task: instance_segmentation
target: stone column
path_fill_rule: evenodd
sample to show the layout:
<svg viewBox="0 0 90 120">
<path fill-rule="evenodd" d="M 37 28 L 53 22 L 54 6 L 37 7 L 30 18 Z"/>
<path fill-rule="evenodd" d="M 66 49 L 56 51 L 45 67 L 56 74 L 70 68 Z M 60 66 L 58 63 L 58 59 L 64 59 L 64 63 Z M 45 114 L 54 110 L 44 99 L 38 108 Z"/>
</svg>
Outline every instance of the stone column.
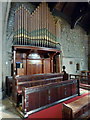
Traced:
<svg viewBox="0 0 90 120">
<path fill-rule="evenodd" d="M 5 91 L 6 87 L 5 89 L 6 85 L 5 86 L 6 82 L 5 84 L 6 80 L 6 76 L 8 75 L 9 68 L 8 70 L 8 65 L 7 50 L 7 39 L 6 34 L 7 28 L 8 14 L 9 16 L 10 4 L 12 3 L 8 2 L 1 2 L 2 6 L 0 6 L 0 10 L 2 7 L 2 11 L 1 9 L 0 11 L 2 15 L 0 18 L 2 18 L 2 22 L 1 21 L 0 20 L 0 24 L 2 23 L 2 25 L 1 25 L 2 27 L 1 26 L 0 29 L 2 28 L 2 32 L 1 32 L 0 31 L 0 35 L 1 33 L 3 34 L 1 35 L 0 36 L 1 37 L 2 36 L 2 43 L 1 45 L 1 43 L 0 41 L 0 46 L 1 46 L 2 45 L 2 48 L 0 47 L 0 48 L 1 49 L 3 50 L 0 50 L 0 52 L 3 52 L 1 53 L 2 55 L 2 63 L 0 62 L 2 65 L 2 67 L 0 67 L 1 68 L 1 72 L 0 73 L 2 73 L 1 77 L 2 76 L 0 79 L 1 79 L 2 77 L 2 81 L 0 80 L 0 84 L 2 84 L 2 86 L 3 92 L 1 93 L 3 93 L 2 96 L 5 96 Z"/>
<path fill-rule="evenodd" d="M 0 2 L 0 99 L 2 99 L 2 2 Z"/>
<path fill-rule="evenodd" d="M 90 35 L 88 35 L 88 70 L 90 70 Z"/>
</svg>

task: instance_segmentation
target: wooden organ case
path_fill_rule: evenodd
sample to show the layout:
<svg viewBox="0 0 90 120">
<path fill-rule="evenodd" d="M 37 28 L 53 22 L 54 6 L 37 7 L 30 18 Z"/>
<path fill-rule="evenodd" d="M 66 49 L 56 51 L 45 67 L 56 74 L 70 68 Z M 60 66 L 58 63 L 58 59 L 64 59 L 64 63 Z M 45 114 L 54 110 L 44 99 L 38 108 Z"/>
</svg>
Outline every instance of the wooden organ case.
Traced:
<svg viewBox="0 0 90 120">
<path fill-rule="evenodd" d="M 49 106 L 54 103 L 61 100 L 71 96 L 71 97 L 74 96 L 78 95 L 79 92 L 78 87 L 78 80 L 71 80 L 63 81 L 63 75 L 64 74 L 60 73 L 61 71 L 60 60 L 61 62 L 60 55 L 61 51 L 60 50 L 60 45 L 57 41 L 58 37 L 56 33 L 57 30 L 56 23 L 48 7 L 47 3 L 43 2 L 44 3 L 40 3 L 40 4 L 33 13 L 29 13 L 31 12 L 25 8 L 22 4 L 15 12 L 15 25 L 14 29 L 15 33 L 13 39 L 13 43 L 14 43 L 12 47 L 13 51 L 13 74 L 14 80 L 13 84 L 12 97 L 15 104 L 19 107 L 21 106 L 21 113 L 22 111 L 24 117 L 27 117 L 29 113 L 35 112 L 33 111 L 35 110 L 40 110 L 41 107 L 45 108 L 46 105 Z"/>
<path fill-rule="evenodd" d="M 14 75 L 25 75 L 34 74 L 45 73 L 60 72 L 60 68 L 56 69 L 55 66 L 60 66 L 58 59 L 59 59 L 60 51 L 60 44 L 57 42 L 55 41 L 58 39 L 56 35 L 56 24 L 54 19 L 48 7 L 47 3 L 41 3 L 32 14 L 23 6 L 25 5 L 20 6 L 15 12 L 15 24 L 14 31 L 15 29 L 14 40 L 13 39 L 14 43 L 13 49 L 14 55 Z M 55 62 L 53 61 L 58 60 Z M 47 66 L 48 63 L 48 68 Z M 56 64 L 58 65 L 55 65 Z"/>
<path fill-rule="evenodd" d="M 55 57 L 59 57 L 60 52 L 61 51 L 50 48 L 45 48 L 28 46 L 15 46 L 17 45 L 13 46 L 14 50 L 13 49 L 14 53 L 14 76 L 19 75 L 30 75 L 35 74 L 50 73 L 60 72 L 60 67 L 58 67 L 56 70 L 56 65 L 55 66 L 54 60 L 56 60 L 57 60 L 56 63 L 57 64 L 59 65 L 59 61 L 57 59 L 55 59 Z"/>
</svg>

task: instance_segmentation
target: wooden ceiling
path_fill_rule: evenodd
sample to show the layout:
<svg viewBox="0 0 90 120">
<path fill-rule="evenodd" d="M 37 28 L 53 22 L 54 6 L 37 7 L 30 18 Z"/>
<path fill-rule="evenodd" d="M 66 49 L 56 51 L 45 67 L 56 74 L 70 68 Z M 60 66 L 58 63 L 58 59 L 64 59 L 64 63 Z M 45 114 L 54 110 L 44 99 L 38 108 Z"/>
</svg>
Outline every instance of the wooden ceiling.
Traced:
<svg viewBox="0 0 90 120">
<path fill-rule="evenodd" d="M 48 2 L 48 5 L 53 15 L 64 18 L 71 26 L 71 29 L 73 29 L 77 23 L 78 24 L 87 32 L 88 35 L 90 32 L 90 3 L 88 2 Z M 33 2 L 31 3 L 37 6 L 38 6 L 40 2 L 39 3 L 35 2 Z"/>
</svg>

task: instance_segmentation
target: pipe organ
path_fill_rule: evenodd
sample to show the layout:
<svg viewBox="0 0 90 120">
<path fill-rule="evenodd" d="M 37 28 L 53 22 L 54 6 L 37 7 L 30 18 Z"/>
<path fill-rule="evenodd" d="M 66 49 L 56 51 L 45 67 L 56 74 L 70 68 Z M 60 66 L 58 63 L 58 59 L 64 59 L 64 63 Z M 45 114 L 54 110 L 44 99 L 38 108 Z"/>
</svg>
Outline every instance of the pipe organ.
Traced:
<svg viewBox="0 0 90 120">
<path fill-rule="evenodd" d="M 68 80 L 67 74 L 64 75 L 61 71 L 62 66 L 61 65 L 61 58 L 60 56 L 61 52 L 58 48 L 59 43 L 57 41 L 59 34 L 57 34 L 57 30 L 59 29 L 58 22 L 55 22 L 55 21 L 48 7 L 47 3 L 43 2 L 31 13 L 30 12 L 24 5 L 21 5 L 15 12 L 14 33 L 14 39 L 13 41 L 14 43 L 12 47 L 13 54 L 12 75 L 12 81 L 6 83 L 8 83 L 6 87 L 7 91 L 8 90 L 7 94 L 10 95 L 12 92 L 12 100 L 17 109 L 23 118 L 29 117 L 29 115 L 35 112 L 37 112 L 51 106 L 61 102 L 65 100 L 65 99 L 69 99 L 75 96 L 79 95 L 79 84 L 78 80 Z M 11 80 L 11 78 L 7 78 L 7 81 Z M 11 89 L 9 83 L 12 87 L 12 91 Z M 67 80 L 65 81 L 62 80 Z"/>
<path fill-rule="evenodd" d="M 26 45 L 37 46 L 44 47 L 57 48 L 57 44 L 58 45 L 60 44 L 55 40 L 57 40 L 56 31 L 56 24 L 52 14 L 49 9 L 47 3 L 43 2 L 33 11 L 35 12 L 31 13 L 30 12 L 30 11 L 22 5 L 15 11 L 15 19 L 14 32 L 15 30 L 14 39 L 14 45 Z"/>
</svg>

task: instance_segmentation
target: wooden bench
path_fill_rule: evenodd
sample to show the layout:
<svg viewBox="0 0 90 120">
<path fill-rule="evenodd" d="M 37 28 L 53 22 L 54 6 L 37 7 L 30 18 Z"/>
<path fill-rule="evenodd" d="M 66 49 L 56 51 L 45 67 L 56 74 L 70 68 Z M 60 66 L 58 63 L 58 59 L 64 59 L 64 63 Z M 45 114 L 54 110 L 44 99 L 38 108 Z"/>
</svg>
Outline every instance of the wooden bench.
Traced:
<svg viewBox="0 0 90 120">
<path fill-rule="evenodd" d="M 55 102 L 65 99 L 74 95 L 78 95 L 78 90 L 77 92 L 78 86 L 77 88 L 78 84 L 78 80 L 68 80 L 66 81 L 62 81 L 58 83 L 57 82 L 46 84 L 42 86 L 42 85 L 31 87 L 23 88 L 22 95 L 22 109 L 23 113 L 28 115 L 30 112 L 35 110 L 37 109 L 41 110 L 39 109 L 45 106 L 47 106 L 54 103 Z"/>
<path fill-rule="evenodd" d="M 39 74 L 27 75 L 17 76 L 15 77 L 15 81 L 21 82 L 28 81 L 32 81 L 45 79 L 50 78 L 61 77 L 62 76 L 63 78 L 63 74 L 59 73 L 49 73 L 45 74 Z"/>
<path fill-rule="evenodd" d="M 9 98 L 11 96 L 12 92 L 12 90 L 13 78 L 12 76 L 6 76 L 6 94 Z"/>
<path fill-rule="evenodd" d="M 90 90 L 90 85 L 86 84 L 80 83 L 80 87 L 85 89 Z"/>
<path fill-rule="evenodd" d="M 87 95 L 74 101 L 67 104 L 63 103 L 63 108 L 62 113 L 63 119 L 69 119 L 67 120 L 71 119 L 70 120 L 78 118 L 86 118 L 85 114 L 86 115 L 85 113 L 89 110 L 90 110 L 90 95 Z"/>
<path fill-rule="evenodd" d="M 42 85 L 47 84 L 54 82 L 61 82 L 63 78 L 62 79 L 62 75 L 61 77 L 58 77 L 46 79 L 32 81 L 27 81 L 23 82 L 25 81 L 21 82 L 17 82 L 17 92 L 18 94 L 22 94 L 22 88 L 25 87 L 32 87 L 40 85 L 44 86 Z"/>
<path fill-rule="evenodd" d="M 53 73 L 48 73 L 50 74 L 37 74 L 31 75 L 17 76 L 15 78 L 15 85 L 13 86 L 16 86 L 16 92 L 21 94 L 22 90 L 22 87 L 31 87 L 39 85 L 47 84 L 51 82 L 62 81 L 63 79 L 63 74 L 57 73 L 51 74 Z"/>
<path fill-rule="evenodd" d="M 13 95 L 12 93 L 13 98 L 12 96 L 14 102 L 15 102 L 17 105 L 19 100 L 19 103 L 21 98 L 22 92 L 22 88 L 25 87 L 32 87 L 40 85 L 48 84 L 54 82 L 59 82 L 63 80 L 63 74 L 59 73 L 55 73 L 51 74 L 53 73 L 50 73 L 46 74 L 38 74 L 28 75 L 20 76 L 16 76 L 13 83 Z"/>
<path fill-rule="evenodd" d="M 89 76 L 83 75 L 78 75 L 70 74 L 70 79 L 78 79 L 79 81 L 79 85 L 81 88 L 88 89 L 89 91 L 90 87 L 90 74 Z"/>
</svg>

